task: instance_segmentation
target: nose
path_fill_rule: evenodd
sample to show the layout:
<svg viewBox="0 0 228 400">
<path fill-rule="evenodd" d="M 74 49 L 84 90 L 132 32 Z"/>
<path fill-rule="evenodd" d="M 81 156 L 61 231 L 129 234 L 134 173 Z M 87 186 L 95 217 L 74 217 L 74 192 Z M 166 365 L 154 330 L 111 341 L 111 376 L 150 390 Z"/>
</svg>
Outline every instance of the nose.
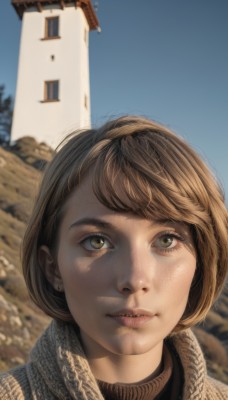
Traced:
<svg viewBox="0 0 228 400">
<path fill-rule="evenodd" d="M 134 251 L 130 251 L 126 252 L 119 265 L 118 272 L 117 283 L 117 287 L 118 291 L 122 294 L 127 295 L 139 292 L 143 293 L 147 293 L 150 289 L 151 284 L 152 280 L 152 260 L 147 255 L 145 251 L 144 252 L 139 249 L 135 249 Z"/>
</svg>

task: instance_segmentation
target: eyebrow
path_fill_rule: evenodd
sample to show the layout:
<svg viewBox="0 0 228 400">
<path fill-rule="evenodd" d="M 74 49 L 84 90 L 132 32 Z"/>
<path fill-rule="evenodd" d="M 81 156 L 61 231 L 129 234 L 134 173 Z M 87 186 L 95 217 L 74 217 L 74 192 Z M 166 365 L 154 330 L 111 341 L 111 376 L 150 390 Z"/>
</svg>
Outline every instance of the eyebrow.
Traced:
<svg viewBox="0 0 228 400">
<path fill-rule="evenodd" d="M 70 225 L 69 230 L 75 227 L 82 226 L 92 226 L 96 227 L 100 229 L 113 229 L 113 225 L 109 223 L 96 218 L 82 218 L 75 222 Z M 158 225 L 164 225 L 169 224 L 173 225 L 173 228 L 175 228 L 176 223 L 175 222 L 168 220 L 159 220 L 155 222 L 153 222 L 153 224 Z M 181 222 L 179 223 L 176 224 L 183 224 Z"/>
<path fill-rule="evenodd" d="M 99 228 L 106 229 L 111 228 L 112 226 L 110 223 L 102 221 L 98 219 L 94 218 L 83 218 L 75 222 L 70 225 L 69 230 L 75 227 L 84 225 L 87 226 L 95 226 Z"/>
</svg>

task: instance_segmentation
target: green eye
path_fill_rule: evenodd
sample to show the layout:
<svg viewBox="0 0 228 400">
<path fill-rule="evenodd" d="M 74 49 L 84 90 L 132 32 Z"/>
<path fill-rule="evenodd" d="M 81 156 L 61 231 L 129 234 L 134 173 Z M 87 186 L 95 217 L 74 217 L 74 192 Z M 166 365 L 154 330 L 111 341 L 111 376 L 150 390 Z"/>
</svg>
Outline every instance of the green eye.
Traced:
<svg viewBox="0 0 228 400">
<path fill-rule="evenodd" d="M 85 239 L 81 242 L 81 245 L 87 250 L 92 251 L 96 251 L 108 249 L 112 248 L 112 246 L 109 240 L 105 237 L 101 235 L 91 235 Z"/>
<path fill-rule="evenodd" d="M 102 248 L 104 246 L 105 240 L 103 237 L 95 236 L 91 238 L 90 237 L 90 241 L 91 247 L 97 250 Z"/>
<path fill-rule="evenodd" d="M 184 242 L 184 238 L 177 234 L 176 232 L 172 233 L 165 233 L 166 232 L 163 233 L 155 239 L 153 246 L 157 249 L 157 251 L 161 253 L 167 253 L 176 250 L 178 250 L 180 247 L 181 242 Z"/>
<path fill-rule="evenodd" d="M 173 244 L 174 238 L 171 236 L 165 235 L 167 236 L 164 236 L 160 238 L 159 239 L 159 243 L 162 248 L 168 248 Z"/>
</svg>

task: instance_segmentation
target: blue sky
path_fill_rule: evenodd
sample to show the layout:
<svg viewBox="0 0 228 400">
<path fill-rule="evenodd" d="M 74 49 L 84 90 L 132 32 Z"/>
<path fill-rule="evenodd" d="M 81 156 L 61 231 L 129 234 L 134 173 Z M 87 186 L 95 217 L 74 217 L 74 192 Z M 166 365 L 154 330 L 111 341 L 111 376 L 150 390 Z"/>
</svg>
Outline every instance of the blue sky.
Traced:
<svg viewBox="0 0 228 400">
<path fill-rule="evenodd" d="M 144 115 L 165 124 L 187 139 L 202 156 L 214 171 L 222 183 L 228 197 L 228 49 L 227 45 L 228 33 L 228 0 L 99 0 L 98 16 L 102 30 L 100 34 L 96 32 L 90 33 L 90 68 L 92 119 L 94 124 L 101 124 L 108 118 L 128 113 Z M 19 44 L 21 24 L 9 0 L 1 0 L 0 29 L 0 83 L 5 83 L 7 93 L 14 95 L 16 82 Z"/>
</svg>

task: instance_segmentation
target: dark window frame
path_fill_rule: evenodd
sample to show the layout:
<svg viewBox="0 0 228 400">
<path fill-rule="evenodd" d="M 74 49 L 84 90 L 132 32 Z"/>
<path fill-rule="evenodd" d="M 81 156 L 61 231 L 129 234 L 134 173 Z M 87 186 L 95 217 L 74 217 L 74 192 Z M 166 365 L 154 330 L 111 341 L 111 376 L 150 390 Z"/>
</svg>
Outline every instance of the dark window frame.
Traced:
<svg viewBox="0 0 228 400">
<path fill-rule="evenodd" d="M 51 80 L 49 81 L 45 81 L 44 84 L 44 102 L 55 102 L 59 101 L 59 80 Z"/>
<path fill-rule="evenodd" d="M 60 38 L 59 33 L 59 16 L 56 16 L 52 17 L 46 17 L 45 20 L 45 39 L 53 39 Z"/>
</svg>

